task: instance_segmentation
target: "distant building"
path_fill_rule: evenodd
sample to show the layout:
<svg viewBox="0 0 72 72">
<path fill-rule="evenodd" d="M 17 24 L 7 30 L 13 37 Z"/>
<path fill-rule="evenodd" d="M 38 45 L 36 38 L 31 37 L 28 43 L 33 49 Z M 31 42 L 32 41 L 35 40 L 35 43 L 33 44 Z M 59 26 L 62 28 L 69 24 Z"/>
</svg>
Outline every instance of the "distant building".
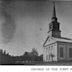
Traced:
<svg viewBox="0 0 72 72">
<path fill-rule="evenodd" d="M 61 37 L 60 23 L 58 21 L 56 16 L 55 5 L 54 3 L 53 10 L 53 17 L 51 19 L 51 23 L 49 25 L 48 37 L 46 39 L 43 45 L 44 50 L 43 53 L 44 51 L 43 56 L 43 60 L 47 62 L 50 61 L 65 61 L 72 60 L 72 39 L 67 38 L 63 37 Z"/>
</svg>

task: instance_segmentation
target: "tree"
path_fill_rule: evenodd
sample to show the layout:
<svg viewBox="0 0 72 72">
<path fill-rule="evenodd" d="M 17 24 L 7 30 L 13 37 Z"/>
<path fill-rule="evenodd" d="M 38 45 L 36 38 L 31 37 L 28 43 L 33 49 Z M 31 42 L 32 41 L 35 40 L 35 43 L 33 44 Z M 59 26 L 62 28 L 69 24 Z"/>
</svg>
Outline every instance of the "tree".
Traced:
<svg viewBox="0 0 72 72">
<path fill-rule="evenodd" d="M 36 59 L 38 56 L 38 52 L 36 48 L 33 48 L 30 54 L 29 53 L 31 60 L 32 61 L 36 61 Z"/>
<path fill-rule="evenodd" d="M 24 60 L 27 61 L 28 61 L 29 57 L 28 52 L 25 52 L 24 56 Z"/>
<path fill-rule="evenodd" d="M 38 56 L 38 52 L 36 48 L 33 48 L 31 53 L 33 54 L 31 55 Z"/>
<path fill-rule="evenodd" d="M 25 52 L 24 55 L 27 56 L 28 54 L 28 52 Z"/>
</svg>

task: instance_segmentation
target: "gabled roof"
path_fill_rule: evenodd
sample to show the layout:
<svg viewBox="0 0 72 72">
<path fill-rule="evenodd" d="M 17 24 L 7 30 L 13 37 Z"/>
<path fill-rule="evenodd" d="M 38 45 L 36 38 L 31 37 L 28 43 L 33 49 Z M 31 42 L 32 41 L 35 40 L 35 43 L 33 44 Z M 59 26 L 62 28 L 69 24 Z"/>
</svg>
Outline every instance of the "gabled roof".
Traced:
<svg viewBox="0 0 72 72">
<path fill-rule="evenodd" d="M 63 42 L 72 43 L 72 39 L 67 38 L 63 37 L 57 37 L 59 38 L 55 37 L 49 37 L 49 35 L 43 45 L 44 46 L 46 46 L 53 43 L 58 42 L 56 41 Z"/>
<path fill-rule="evenodd" d="M 72 44 L 72 39 L 61 37 L 59 38 L 55 38 L 56 41 L 68 42 L 71 42 Z"/>
<path fill-rule="evenodd" d="M 72 40 L 72 39 L 64 37 L 60 37 L 60 39 Z"/>
</svg>

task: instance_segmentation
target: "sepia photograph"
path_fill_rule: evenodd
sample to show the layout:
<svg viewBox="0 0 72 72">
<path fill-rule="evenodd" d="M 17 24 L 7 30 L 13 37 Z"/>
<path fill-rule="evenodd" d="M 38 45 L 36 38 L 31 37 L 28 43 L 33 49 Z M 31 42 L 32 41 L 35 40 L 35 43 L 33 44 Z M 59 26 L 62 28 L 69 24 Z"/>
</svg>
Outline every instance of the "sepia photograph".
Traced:
<svg viewBox="0 0 72 72">
<path fill-rule="evenodd" d="M 30 66 L 28 65 L 35 66 L 33 65 L 38 66 L 36 65 L 41 66 L 72 66 L 72 1 L 61 0 L 57 1 L 59 0 L 0 0 L 0 65 L 21 65 Z"/>
</svg>

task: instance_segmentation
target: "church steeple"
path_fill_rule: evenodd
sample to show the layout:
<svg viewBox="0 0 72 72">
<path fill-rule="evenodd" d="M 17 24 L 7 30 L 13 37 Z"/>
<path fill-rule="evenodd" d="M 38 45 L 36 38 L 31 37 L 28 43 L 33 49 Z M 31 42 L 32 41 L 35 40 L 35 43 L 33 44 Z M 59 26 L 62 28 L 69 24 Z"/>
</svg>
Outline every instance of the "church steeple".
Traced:
<svg viewBox="0 0 72 72">
<path fill-rule="evenodd" d="M 49 25 L 49 31 L 48 32 L 50 36 L 55 37 L 61 37 L 60 24 L 57 20 L 56 14 L 55 3 L 54 1 L 53 4 L 53 15 L 51 19 L 51 23 Z"/>
</svg>

